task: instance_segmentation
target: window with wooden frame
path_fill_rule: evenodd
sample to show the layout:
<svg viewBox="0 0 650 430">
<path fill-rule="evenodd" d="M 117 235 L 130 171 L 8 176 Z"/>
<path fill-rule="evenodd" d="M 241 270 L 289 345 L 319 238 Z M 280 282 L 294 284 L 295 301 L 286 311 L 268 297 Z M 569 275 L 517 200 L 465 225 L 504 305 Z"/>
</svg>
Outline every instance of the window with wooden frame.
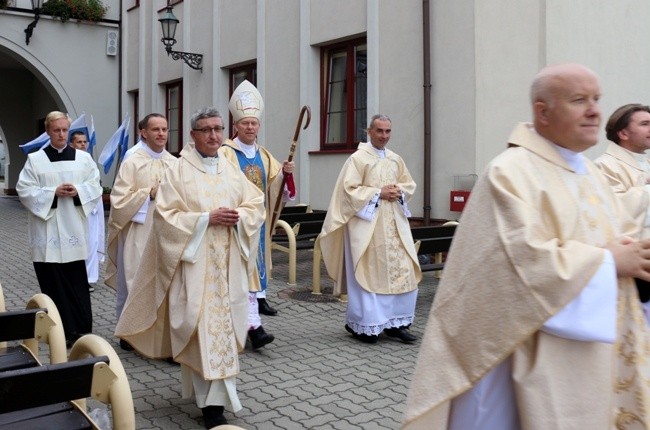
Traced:
<svg viewBox="0 0 650 430">
<path fill-rule="evenodd" d="M 229 101 L 237 86 L 241 84 L 245 80 L 247 80 L 257 87 L 257 75 L 256 62 L 242 66 L 236 67 L 230 69 Z M 226 126 L 228 132 L 228 136 L 232 137 L 234 133 L 233 126 L 233 119 L 231 114 L 229 112 L 228 123 Z"/>
<path fill-rule="evenodd" d="M 166 85 L 166 115 L 168 123 L 168 135 L 167 150 L 173 155 L 178 156 L 183 147 L 183 126 L 182 119 L 183 113 L 182 109 L 183 91 L 182 81 L 178 81 Z"/>
<path fill-rule="evenodd" d="M 321 151 L 336 150 L 354 150 L 358 146 L 358 142 L 366 140 L 367 100 L 367 47 L 365 38 L 329 45 L 321 48 L 321 146 Z"/>
</svg>

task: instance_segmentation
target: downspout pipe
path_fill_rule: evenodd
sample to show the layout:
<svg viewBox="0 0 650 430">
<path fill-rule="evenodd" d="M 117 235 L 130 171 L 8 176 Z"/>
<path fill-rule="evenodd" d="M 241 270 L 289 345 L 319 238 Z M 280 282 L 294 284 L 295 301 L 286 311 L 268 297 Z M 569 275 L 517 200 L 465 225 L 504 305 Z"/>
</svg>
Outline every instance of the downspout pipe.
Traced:
<svg viewBox="0 0 650 430">
<path fill-rule="evenodd" d="M 432 133 L 431 114 L 431 57 L 430 20 L 430 4 L 429 0 L 423 0 L 422 4 L 423 12 L 423 85 L 424 93 L 423 102 L 424 124 L 424 156 L 423 219 L 425 227 L 430 224 L 431 214 L 431 137 Z"/>
</svg>

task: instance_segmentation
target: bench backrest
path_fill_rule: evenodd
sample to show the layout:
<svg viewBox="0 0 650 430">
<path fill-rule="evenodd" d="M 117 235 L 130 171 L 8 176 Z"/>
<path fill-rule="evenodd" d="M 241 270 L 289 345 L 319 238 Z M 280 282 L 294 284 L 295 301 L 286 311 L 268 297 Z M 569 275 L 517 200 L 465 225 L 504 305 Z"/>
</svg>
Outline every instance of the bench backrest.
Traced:
<svg viewBox="0 0 650 430">
<path fill-rule="evenodd" d="M 294 206 L 284 206 L 280 214 L 280 216 L 288 214 L 305 213 L 310 212 L 310 208 L 309 205 L 296 205 Z"/>
<path fill-rule="evenodd" d="M 280 219 L 286 222 L 291 226 L 300 223 L 311 221 L 323 221 L 326 215 L 326 211 L 313 211 L 315 212 L 304 213 L 280 214 L 279 220 Z"/>
<path fill-rule="evenodd" d="M 412 227 L 411 232 L 414 240 L 426 238 L 432 238 L 453 237 L 456 228 L 455 224 L 450 226 L 432 226 Z"/>
<path fill-rule="evenodd" d="M 92 393 L 92 385 L 94 368 L 95 364 L 103 362 L 109 364 L 108 356 L 99 356 L 80 359 L 64 363 L 45 365 L 23 369 L 0 372 L 0 414 L 84 398 L 90 397 Z"/>
<path fill-rule="evenodd" d="M 15 311 L 0 312 L 0 341 L 13 341 L 34 338 L 35 336 L 35 323 L 36 315 L 40 312 L 47 312 L 47 309 L 35 308 L 36 309 L 31 309 Z"/>
</svg>

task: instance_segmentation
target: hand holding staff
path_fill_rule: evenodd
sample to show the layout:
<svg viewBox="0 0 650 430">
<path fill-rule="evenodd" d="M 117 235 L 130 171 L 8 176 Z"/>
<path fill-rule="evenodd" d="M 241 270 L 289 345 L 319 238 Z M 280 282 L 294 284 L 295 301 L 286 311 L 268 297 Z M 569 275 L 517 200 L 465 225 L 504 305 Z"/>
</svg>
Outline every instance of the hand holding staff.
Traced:
<svg viewBox="0 0 650 430">
<path fill-rule="evenodd" d="M 305 124 L 301 129 L 305 129 L 309 126 L 311 118 L 311 112 L 309 107 L 305 105 L 301 109 L 299 117 L 294 134 L 287 161 L 291 164 L 298 140 L 305 113 L 307 114 L 307 119 Z M 270 231 L 272 236 L 275 226 L 275 224 L 279 216 L 279 212 L 281 211 L 281 204 L 287 177 L 286 175 L 283 175 L 283 181 L 281 185 L 278 197 L 276 201 L 271 220 Z"/>
</svg>

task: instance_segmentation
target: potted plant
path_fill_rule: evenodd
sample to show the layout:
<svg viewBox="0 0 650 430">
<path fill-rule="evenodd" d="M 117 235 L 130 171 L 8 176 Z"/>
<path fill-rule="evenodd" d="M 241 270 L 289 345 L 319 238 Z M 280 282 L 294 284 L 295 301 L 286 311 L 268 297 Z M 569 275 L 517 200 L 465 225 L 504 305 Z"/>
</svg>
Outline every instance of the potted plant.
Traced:
<svg viewBox="0 0 650 430">
<path fill-rule="evenodd" d="M 59 19 L 63 22 L 74 19 L 86 21 L 97 22 L 103 19 L 108 8 L 103 4 L 101 0 L 49 0 L 42 5 L 41 14 L 50 15 L 55 18 Z"/>
</svg>

